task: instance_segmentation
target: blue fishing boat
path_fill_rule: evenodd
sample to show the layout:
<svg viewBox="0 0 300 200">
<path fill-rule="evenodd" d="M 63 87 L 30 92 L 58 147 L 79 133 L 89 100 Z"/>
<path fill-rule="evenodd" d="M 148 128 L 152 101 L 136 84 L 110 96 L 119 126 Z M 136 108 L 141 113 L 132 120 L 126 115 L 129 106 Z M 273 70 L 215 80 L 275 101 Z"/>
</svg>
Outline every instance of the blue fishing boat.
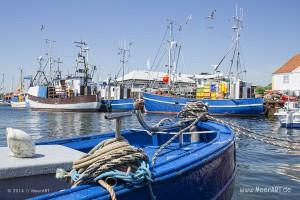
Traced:
<svg viewBox="0 0 300 200">
<path fill-rule="evenodd" d="M 235 146 L 235 136 L 232 130 L 228 127 L 219 123 L 205 119 L 204 114 L 191 124 L 189 119 L 183 123 L 173 123 L 166 125 L 161 122 L 156 126 L 150 127 L 144 124 L 144 121 L 140 117 L 140 111 L 137 116 L 145 130 L 141 130 L 133 129 L 120 131 L 120 123 L 116 123 L 116 133 L 110 133 L 86 136 L 69 139 L 51 141 L 39 143 L 39 145 L 61 145 L 71 149 L 85 153 L 95 151 L 95 146 L 103 146 L 103 142 L 118 138 L 122 135 L 130 144 L 146 154 L 149 159 L 144 167 L 149 167 L 148 181 L 136 182 L 129 182 L 116 179 L 111 187 L 118 199 L 150 199 L 156 197 L 156 199 L 192 199 L 196 197 L 200 197 L 204 199 L 231 199 L 236 169 Z M 32 198 L 36 200 L 49 199 L 110 199 L 111 191 L 108 191 L 95 182 L 81 185 L 56 192 Z M 129 114 L 116 114 L 114 118 L 112 113 L 110 119 L 115 119 L 120 122 L 120 118 Z M 193 132 L 189 132 L 188 129 L 181 127 L 185 123 L 189 124 L 188 127 L 194 126 Z M 73 169 L 75 169 L 76 161 L 73 161 Z M 83 159 L 92 154 L 87 154 Z M 178 134 L 179 128 L 182 134 Z M 128 172 L 122 174 L 125 176 Z"/>
<path fill-rule="evenodd" d="M 261 115 L 263 112 L 263 98 L 247 98 L 245 99 L 220 99 L 216 100 L 208 99 L 200 99 L 203 103 L 207 104 L 208 108 L 208 112 L 212 115 L 233 115 L 250 116 Z M 143 93 L 143 97 L 145 105 L 145 111 L 150 113 L 171 114 L 176 114 L 181 111 L 181 109 L 189 102 L 193 102 L 198 100 L 194 99 L 177 97 L 158 95 L 149 93 Z"/>
<path fill-rule="evenodd" d="M 133 98 L 129 98 L 127 99 L 110 100 L 103 100 L 103 104 L 105 105 L 108 111 L 113 112 L 131 111 L 134 110 L 133 105 L 133 104 L 135 100 Z"/>
<path fill-rule="evenodd" d="M 168 55 L 168 62 L 166 65 L 168 68 L 168 74 L 162 78 L 165 85 L 160 84 L 159 86 L 147 91 L 143 95 L 146 112 L 152 113 L 177 114 L 188 102 L 201 101 L 208 105 L 208 112 L 213 115 L 222 115 L 255 116 L 263 113 L 263 98 L 254 98 L 254 86 L 250 83 L 242 81 L 242 75 L 247 72 L 241 64 L 240 43 L 240 33 L 242 29 L 241 25 L 243 18 L 242 11 L 234 16 L 234 24 L 232 28 L 234 32 L 235 39 L 226 53 L 222 58 L 217 65 L 213 65 L 214 69 L 214 74 L 202 73 L 198 75 L 189 76 L 188 78 L 194 80 L 194 84 L 189 82 L 186 86 L 179 85 L 177 77 L 178 61 L 181 50 L 181 45 L 177 43 L 173 36 L 173 29 L 174 23 L 170 22 L 168 28 L 169 32 L 168 45 L 169 54 Z M 220 68 L 225 59 L 231 55 L 230 64 L 227 76 L 220 73 Z M 155 92 L 153 93 L 148 93 L 148 91 Z M 178 55 L 174 59 L 174 55 Z"/>
</svg>

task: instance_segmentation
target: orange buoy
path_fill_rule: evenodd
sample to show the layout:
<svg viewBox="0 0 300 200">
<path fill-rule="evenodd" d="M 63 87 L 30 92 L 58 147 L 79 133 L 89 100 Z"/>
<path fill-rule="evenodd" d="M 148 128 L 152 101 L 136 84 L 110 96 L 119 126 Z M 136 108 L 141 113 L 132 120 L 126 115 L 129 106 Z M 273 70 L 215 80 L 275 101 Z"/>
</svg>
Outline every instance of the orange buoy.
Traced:
<svg viewBox="0 0 300 200">
<path fill-rule="evenodd" d="M 170 76 L 166 75 L 165 76 L 164 75 L 162 79 L 163 83 L 165 83 L 165 84 L 169 82 L 169 77 Z"/>
</svg>

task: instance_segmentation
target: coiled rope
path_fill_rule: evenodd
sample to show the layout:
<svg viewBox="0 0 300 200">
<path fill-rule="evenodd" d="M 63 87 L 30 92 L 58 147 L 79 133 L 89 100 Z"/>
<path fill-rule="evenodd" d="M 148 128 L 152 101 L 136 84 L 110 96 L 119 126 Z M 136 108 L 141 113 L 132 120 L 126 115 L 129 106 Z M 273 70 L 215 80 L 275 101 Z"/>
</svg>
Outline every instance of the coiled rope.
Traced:
<svg viewBox="0 0 300 200">
<path fill-rule="evenodd" d="M 112 187 L 116 185 L 118 180 L 125 181 L 126 183 L 137 184 L 144 182 L 147 182 L 150 189 L 151 199 L 156 199 L 152 192 L 151 183 L 152 181 L 151 174 L 148 163 L 148 158 L 143 149 L 133 147 L 122 137 L 118 138 L 108 139 L 98 144 L 87 154 L 80 159 L 73 162 L 73 169 L 68 173 L 62 169 L 57 169 L 56 178 L 66 178 L 70 177 L 72 185 L 75 186 L 82 184 L 93 183 L 98 183 L 110 193 L 111 199 L 116 200 L 116 195 Z"/>
</svg>

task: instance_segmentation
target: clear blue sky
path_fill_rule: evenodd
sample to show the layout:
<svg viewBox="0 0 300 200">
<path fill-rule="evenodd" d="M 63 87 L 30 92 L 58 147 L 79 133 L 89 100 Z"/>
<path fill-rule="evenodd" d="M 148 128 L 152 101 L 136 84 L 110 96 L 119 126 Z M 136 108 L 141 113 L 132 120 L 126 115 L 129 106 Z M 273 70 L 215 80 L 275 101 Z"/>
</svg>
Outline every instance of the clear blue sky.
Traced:
<svg viewBox="0 0 300 200">
<path fill-rule="evenodd" d="M 184 73 L 212 72 L 211 65 L 217 63 L 225 53 L 232 40 L 231 20 L 234 13 L 235 0 L 153 0 L 149 1 L 137 0 L 111 0 L 107 1 L 77 0 L 38 0 L 8 0 L 1 1 L 0 12 L 0 72 L 5 74 L 7 88 L 11 88 L 11 81 L 14 77 L 14 85 L 18 85 L 18 68 L 22 67 L 26 74 L 33 74 L 38 68 L 37 57 L 45 54 L 47 47 L 44 39 L 48 38 L 57 41 L 54 46 L 53 53 L 55 57 L 63 57 L 63 70 L 73 72 L 74 61 L 77 50 L 72 43 L 76 40 L 85 40 L 90 46 L 90 63 L 100 66 L 98 73 L 101 78 L 105 78 L 109 74 L 116 74 L 120 67 L 117 51 L 119 41 L 125 40 L 133 42 L 130 59 L 126 70 L 146 68 L 146 61 L 149 57 L 152 62 L 155 55 L 166 27 L 166 19 L 175 19 L 178 24 L 183 23 L 188 15 L 192 14 L 192 19 L 182 32 L 179 38 L 183 45 L 184 66 L 180 65 L 178 70 Z M 264 85 L 271 82 L 271 75 L 274 70 L 288 60 L 292 55 L 299 53 L 300 43 L 299 9 L 300 1 L 294 0 L 240 0 L 238 5 L 244 9 L 244 26 L 241 41 L 244 64 L 248 72 L 245 80 Z M 203 19 L 216 8 L 215 20 L 209 24 Z M 224 63 L 221 70 L 227 70 L 229 63 Z M 40 31 L 40 24 L 45 24 L 45 29 Z M 208 29 L 207 25 L 213 25 L 214 29 Z M 162 66 L 159 70 L 163 70 Z"/>
</svg>

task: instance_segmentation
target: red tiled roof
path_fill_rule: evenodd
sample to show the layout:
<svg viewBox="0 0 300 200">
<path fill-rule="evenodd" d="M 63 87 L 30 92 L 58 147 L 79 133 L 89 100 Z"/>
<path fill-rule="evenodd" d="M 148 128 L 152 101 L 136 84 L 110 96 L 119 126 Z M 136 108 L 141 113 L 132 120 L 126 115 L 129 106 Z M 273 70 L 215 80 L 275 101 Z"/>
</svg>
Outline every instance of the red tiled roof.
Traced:
<svg viewBox="0 0 300 200">
<path fill-rule="evenodd" d="M 295 55 L 286 63 L 276 70 L 273 74 L 282 73 L 286 73 L 291 72 L 296 69 L 296 68 L 300 66 L 300 54 L 297 54 Z"/>
</svg>

